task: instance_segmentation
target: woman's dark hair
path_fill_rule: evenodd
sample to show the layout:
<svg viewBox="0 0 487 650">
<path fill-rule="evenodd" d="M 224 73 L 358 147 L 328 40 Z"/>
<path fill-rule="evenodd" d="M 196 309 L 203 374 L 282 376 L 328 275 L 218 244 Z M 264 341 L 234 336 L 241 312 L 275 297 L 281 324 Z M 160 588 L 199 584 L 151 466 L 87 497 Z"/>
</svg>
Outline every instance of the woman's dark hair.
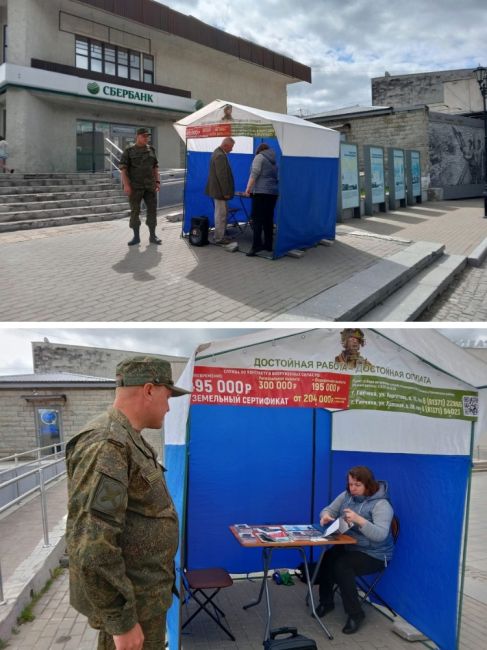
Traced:
<svg viewBox="0 0 487 650">
<path fill-rule="evenodd" d="M 257 148 L 255 153 L 256 155 L 265 150 L 266 150 L 270 148 L 268 144 L 264 143 L 261 143 Z"/>
<path fill-rule="evenodd" d="M 346 490 L 349 491 L 348 484 L 348 477 L 350 476 L 361 483 L 365 486 L 365 496 L 371 496 L 376 493 L 379 489 L 379 484 L 376 480 L 372 471 L 368 467 L 364 466 L 355 466 L 348 470 L 347 477 Z"/>
</svg>

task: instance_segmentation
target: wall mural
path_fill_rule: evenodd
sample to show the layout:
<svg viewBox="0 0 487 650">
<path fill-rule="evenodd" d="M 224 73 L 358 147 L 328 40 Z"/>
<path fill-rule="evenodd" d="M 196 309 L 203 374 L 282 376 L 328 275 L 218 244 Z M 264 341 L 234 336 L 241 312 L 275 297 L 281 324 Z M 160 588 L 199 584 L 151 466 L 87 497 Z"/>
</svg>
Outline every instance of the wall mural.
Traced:
<svg viewBox="0 0 487 650">
<path fill-rule="evenodd" d="M 430 174 L 432 187 L 442 187 L 456 185 L 483 184 L 485 165 L 484 142 L 483 128 L 476 128 L 440 122 L 432 122 L 430 126 Z"/>
</svg>

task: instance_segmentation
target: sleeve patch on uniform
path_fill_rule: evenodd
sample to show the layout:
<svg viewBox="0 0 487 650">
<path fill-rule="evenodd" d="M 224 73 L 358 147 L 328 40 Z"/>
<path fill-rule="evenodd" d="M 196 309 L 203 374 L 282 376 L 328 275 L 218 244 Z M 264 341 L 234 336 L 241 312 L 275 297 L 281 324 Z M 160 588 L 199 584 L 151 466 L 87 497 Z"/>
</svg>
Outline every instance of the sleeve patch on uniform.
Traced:
<svg viewBox="0 0 487 650">
<path fill-rule="evenodd" d="M 118 481 L 106 475 L 102 474 L 99 480 L 90 508 L 113 517 L 117 514 L 124 501 L 125 493 L 125 486 Z"/>
<path fill-rule="evenodd" d="M 161 470 L 156 468 L 151 472 L 145 475 L 145 477 L 150 484 L 151 482 L 151 484 L 160 479 L 161 475 Z"/>
</svg>

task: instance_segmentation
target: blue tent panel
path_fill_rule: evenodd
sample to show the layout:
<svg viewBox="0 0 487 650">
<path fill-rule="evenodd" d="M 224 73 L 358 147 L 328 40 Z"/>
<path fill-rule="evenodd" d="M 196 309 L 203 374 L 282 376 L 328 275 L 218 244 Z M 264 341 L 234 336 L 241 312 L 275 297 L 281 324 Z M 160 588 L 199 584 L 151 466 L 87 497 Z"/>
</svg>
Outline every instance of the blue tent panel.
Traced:
<svg viewBox="0 0 487 650">
<path fill-rule="evenodd" d="M 455 650 L 457 633 L 457 601 L 459 586 L 459 562 L 463 531 L 463 519 L 470 468 L 470 458 L 466 456 L 441 456 L 354 452 L 337 452 L 333 453 L 333 496 L 344 490 L 347 469 L 355 465 L 368 465 L 378 478 L 389 482 L 391 501 L 400 521 L 400 535 L 394 556 L 380 583 L 379 593 L 407 620 L 434 641 L 444 650 Z"/>
<path fill-rule="evenodd" d="M 192 568 L 222 566 L 231 572 L 244 573 L 262 569 L 261 552 L 257 550 L 242 548 L 227 528 L 234 523 L 260 524 L 309 522 L 310 516 L 313 439 L 311 410 L 300 408 L 264 408 L 194 405 L 191 409 L 191 438 L 189 444 L 188 524 L 187 537 L 187 567 Z M 295 551 L 280 551 L 275 560 L 281 566 L 294 566 L 300 561 Z"/>
<path fill-rule="evenodd" d="M 168 489 L 172 497 L 180 522 L 180 535 L 178 551 L 175 558 L 176 574 L 176 585 L 180 591 L 180 575 L 182 543 L 183 533 L 183 519 L 185 496 L 185 481 L 182 480 L 186 473 L 186 467 L 185 469 L 187 450 L 186 445 L 165 445 L 165 464 L 169 469 L 165 476 Z M 171 607 L 168 611 L 166 620 L 168 641 L 170 650 L 176 650 L 179 648 L 180 628 L 180 600 L 174 597 Z"/>
<path fill-rule="evenodd" d="M 254 150 L 260 141 L 265 141 L 275 149 L 279 170 L 279 200 L 276 207 L 275 218 L 278 227 L 274 250 L 274 257 L 280 257 L 293 248 L 304 248 L 314 246 L 323 238 L 335 239 L 337 190 L 339 159 L 335 158 L 292 157 L 282 156 L 277 139 L 258 139 L 254 140 Z M 210 226 L 214 226 L 214 209 L 212 200 L 204 194 L 208 173 L 211 152 L 188 151 L 186 179 L 184 195 L 184 210 L 183 233 L 189 233 L 193 217 L 208 216 Z M 229 158 L 234 176 L 236 189 L 241 191 L 245 190 L 254 154 L 230 153 Z M 236 197 L 229 202 L 229 207 L 241 208 L 240 198 Z"/>
<path fill-rule="evenodd" d="M 313 523 L 317 523 L 319 519 L 319 514 L 323 507 L 328 504 L 333 496 L 331 493 L 331 462 L 332 458 L 331 447 L 331 432 L 332 414 L 326 410 L 320 409 L 316 409 L 315 413 L 316 417 L 316 432 L 315 471 L 314 502 L 312 519 Z"/>
<path fill-rule="evenodd" d="M 201 152 L 187 151 L 187 169 L 184 196 L 184 212 L 183 233 L 189 233 L 192 217 L 208 216 L 210 227 L 214 227 L 214 208 L 212 199 L 204 193 L 211 156 L 211 152 Z M 234 176 L 236 189 L 241 191 L 245 190 L 253 157 L 251 154 L 230 154 L 229 158 Z M 236 197 L 229 202 L 229 207 L 241 208 L 240 199 Z M 243 217 L 240 221 L 246 221 Z"/>
<path fill-rule="evenodd" d="M 323 239 L 335 239 L 338 171 L 338 158 L 283 157 L 281 161 L 280 174 L 280 206 L 277 237 L 275 244 L 275 256 L 279 257 L 294 248 L 304 248 L 313 246 Z"/>
</svg>

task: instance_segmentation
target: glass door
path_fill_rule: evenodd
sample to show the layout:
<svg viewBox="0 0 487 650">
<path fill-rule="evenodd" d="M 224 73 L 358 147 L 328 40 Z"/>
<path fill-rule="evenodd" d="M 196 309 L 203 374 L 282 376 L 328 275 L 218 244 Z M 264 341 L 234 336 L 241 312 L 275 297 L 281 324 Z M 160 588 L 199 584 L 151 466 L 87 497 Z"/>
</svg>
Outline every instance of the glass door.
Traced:
<svg viewBox="0 0 487 650">
<path fill-rule="evenodd" d="M 38 441 L 39 447 L 47 447 L 41 451 L 43 456 L 48 455 L 60 450 L 61 435 L 60 416 L 60 411 L 55 408 L 41 408 L 37 407 L 37 419 Z M 50 447 L 47 445 L 53 445 Z"/>
<path fill-rule="evenodd" d="M 95 172 L 108 171 L 110 167 L 105 150 L 105 138 L 109 137 L 110 131 L 110 125 L 107 123 L 79 120 L 77 120 L 77 170 L 81 172 Z"/>
</svg>

